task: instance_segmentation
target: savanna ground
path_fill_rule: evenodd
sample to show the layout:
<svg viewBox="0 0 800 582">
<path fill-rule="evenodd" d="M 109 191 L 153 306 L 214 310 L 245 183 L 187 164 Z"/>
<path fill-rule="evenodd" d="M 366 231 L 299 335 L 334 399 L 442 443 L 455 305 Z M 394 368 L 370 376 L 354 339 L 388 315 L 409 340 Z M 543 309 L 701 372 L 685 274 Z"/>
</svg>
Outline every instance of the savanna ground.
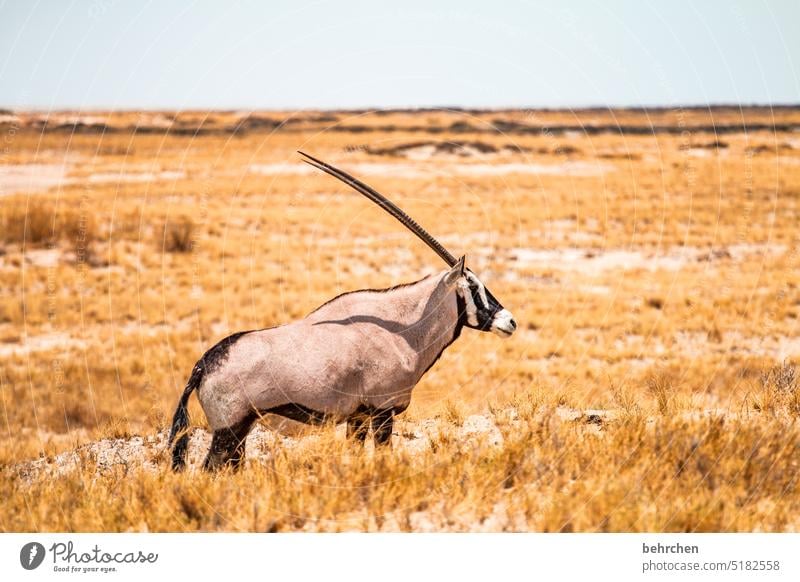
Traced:
<svg viewBox="0 0 800 582">
<path fill-rule="evenodd" d="M 313 112 L 304 114 L 215 112 L 0 114 L 0 426 L 0 531 L 362 530 L 367 531 L 800 531 L 800 388 L 793 367 L 800 357 L 800 232 L 800 109 L 717 108 L 709 110 Z M 195 469 L 207 443 L 202 414 L 193 397 L 192 469 L 178 476 L 169 471 L 163 435 L 192 365 L 206 348 L 233 331 L 285 324 L 342 291 L 411 281 L 443 268 L 438 258 L 380 210 L 336 181 L 300 163 L 298 148 L 335 163 L 389 195 L 471 267 L 514 314 L 521 328 L 510 340 L 466 330 L 416 388 L 412 405 L 396 426 L 393 450 L 360 449 L 344 439 L 341 427 L 307 429 L 273 421 L 250 436 L 247 465 L 237 474 L 207 475 Z"/>
</svg>

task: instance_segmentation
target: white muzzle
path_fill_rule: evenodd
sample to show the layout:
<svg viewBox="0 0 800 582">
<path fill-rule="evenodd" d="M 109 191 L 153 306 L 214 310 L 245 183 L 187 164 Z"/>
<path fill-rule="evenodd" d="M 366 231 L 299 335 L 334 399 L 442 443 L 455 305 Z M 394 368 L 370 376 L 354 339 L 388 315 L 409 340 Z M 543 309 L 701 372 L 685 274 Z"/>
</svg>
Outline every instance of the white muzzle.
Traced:
<svg viewBox="0 0 800 582">
<path fill-rule="evenodd" d="M 493 318 L 491 326 L 491 331 L 492 331 L 499 336 L 505 338 L 509 337 L 513 334 L 517 327 L 512 315 L 508 310 L 502 309 Z"/>
</svg>

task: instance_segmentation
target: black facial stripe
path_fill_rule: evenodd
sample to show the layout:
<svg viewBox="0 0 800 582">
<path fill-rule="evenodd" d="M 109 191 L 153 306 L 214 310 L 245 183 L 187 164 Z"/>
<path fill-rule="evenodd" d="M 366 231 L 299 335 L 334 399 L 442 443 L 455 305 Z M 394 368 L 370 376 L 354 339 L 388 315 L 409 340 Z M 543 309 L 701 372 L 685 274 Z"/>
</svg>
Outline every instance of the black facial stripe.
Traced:
<svg viewBox="0 0 800 582">
<path fill-rule="evenodd" d="M 502 307 L 498 301 L 496 299 L 491 293 L 488 288 L 484 287 L 485 292 L 490 305 L 494 305 L 501 309 L 502 309 Z"/>
<path fill-rule="evenodd" d="M 490 331 L 495 317 L 503 308 L 487 288 L 477 278 L 473 273 L 469 272 L 469 276 L 467 277 L 469 292 L 471 295 L 471 300 L 475 308 L 476 323 L 471 325 L 464 316 L 464 326 L 482 331 Z M 464 300 L 459 295 L 459 309 Z"/>
<path fill-rule="evenodd" d="M 474 287 L 470 286 L 470 290 L 472 294 L 473 301 L 478 309 L 488 309 L 488 306 L 484 304 L 480 293 L 478 289 L 477 285 Z"/>
<path fill-rule="evenodd" d="M 482 285 L 474 274 L 470 273 L 467 277 L 468 287 L 473 299 L 473 302 L 478 310 L 490 308 L 484 302 L 480 292 L 480 288 Z"/>
<path fill-rule="evenodd" d="M 502 307 L 485 286 L 483 290 L 488 304 L 485 304 L 479 288 L 477 284 L 474 284 L 469 287 L 474 303 L 479 312 L 490 312 L 495 313 L 501 309 Z"/>
<path fill-rule="evenodd" d="M 462 327 L 467 325 L 466 301 L 465 300 L 460 292 L 456 293 L 457 307 L 458 319 L 456 329 L 456 334 L 454 338 L 455 340 L 460 333 Z"/>
<path fill-rule="evenodd" d="M 269 413 L 279 415 L 292 420 L 307 424 L 316 425 L 321 425 L 331 419 L 331 416 L 324 412 L 315 410 L 300 404 L 291 403 L 283 405 L 277 406 L 267 409 L 262 409 L 258 411 L 259 415 L 263 415 Z"/>
</svg>

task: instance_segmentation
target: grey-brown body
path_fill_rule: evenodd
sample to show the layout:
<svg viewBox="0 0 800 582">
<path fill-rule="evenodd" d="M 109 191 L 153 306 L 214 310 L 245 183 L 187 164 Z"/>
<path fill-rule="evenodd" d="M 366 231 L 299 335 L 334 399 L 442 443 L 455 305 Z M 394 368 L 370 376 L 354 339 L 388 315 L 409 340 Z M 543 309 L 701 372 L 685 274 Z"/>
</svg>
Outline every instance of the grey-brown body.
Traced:
<svg viewBox="0 0 800 582">
<path fill-rule="evenodd" d="M 233 426 L 252 413 L 266 413 L 292 405 L 318 413 L 335 421 L 345 421 L 359 409 L 384 410 L 402 410 L 408 406 L 413 388 L 441 353 L 455 338 L 459 319 L 456 295 L 452 283 L 446 284 L 446 271 L 415 283 L 386 291 L 359 291 L 340 296 L 319 308 L 304 319 L 278 327 L 243 334 L 229 348 L 223 362 L 215 362 L 213 369 L 206 373 L 198 388 L 198 396 L 211 428 L 215 431 Z"/>
</svg>

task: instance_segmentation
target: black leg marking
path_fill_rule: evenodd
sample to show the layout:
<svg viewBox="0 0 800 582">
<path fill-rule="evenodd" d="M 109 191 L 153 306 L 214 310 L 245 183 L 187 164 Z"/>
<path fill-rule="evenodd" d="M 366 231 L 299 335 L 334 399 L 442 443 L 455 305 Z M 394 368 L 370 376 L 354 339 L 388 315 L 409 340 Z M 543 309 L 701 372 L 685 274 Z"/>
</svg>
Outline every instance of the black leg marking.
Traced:
<svg viewBox="0 0 800 582">
<path fill-rule="evenodd" d="M 347 420 L 347 439 L 353 438 L 362 443 L 362 445 L 365 441 L 370 427 L 370 417 L 373 409 L 365 405 L 360 405 Z"/>
<path fill-rule="evenodd" d="M 370 425 L 370 420 L 368 408 L 361 406 L 347 419 L 347 438 L 356 440 L 363 444 L 366 439 Z"/>
<path fill-rule="evenodd" d="M 291 403 L 267 409 L 259 410 L 259 415 L 269 414 L 267 413 L 275 414 L 297 421 L 307 424 L 316 425 L 324 424 L 329 418 L 326 413 L 314 410 L 305 406 L 298 404 Z"/>
<path fill-rule="evenodd" d="M 394 421 L 394 409 L 376 410 L 371 419 L 374 440 L 376 445 L 390 445 Z"/>
<path fill-rule="evenodd" d="M 256 417 L 252 414 L 231 427 L 217 430 L 213 433 L 211 445 L 203 466 L 204 470 L 217 470 L 224 467 L 231 467 L 237 470 L 244 459 L 246 438 Z"/>
<path fill-rule="evenodd" d="M 406 409 L 407 405 L 397 407 L 381 409 L 361 404 L 347 419 L 347 437 L 355 439 L 360 442 L 364 443 L 371 426 L 376 444 L 381 445 L 390 445 L 394 422 L 394 415 L 401 413 Z M 277 414 L 296 421 L 314 425 L 319 425 L 331 420 L 331 416 L 323 412 L 314 410 L 303 405 L 291 403 L 271 408 L 259 410 L 258 416 L 266 414 Z"/>
</svg>

